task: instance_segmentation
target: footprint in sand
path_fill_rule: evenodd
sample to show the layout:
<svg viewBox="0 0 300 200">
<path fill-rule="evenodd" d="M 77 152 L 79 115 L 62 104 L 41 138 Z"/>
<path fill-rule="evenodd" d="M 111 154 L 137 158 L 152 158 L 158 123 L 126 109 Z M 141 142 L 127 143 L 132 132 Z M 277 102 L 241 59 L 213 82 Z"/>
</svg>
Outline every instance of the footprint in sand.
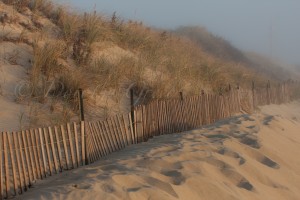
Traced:
<svg viewBox="0 0 300 200">
<path fill-rule="evenodd" d="M 217 152 L 218 153 L 222 155 L 234 158 L 238 160 L 239 160 L 239 165 L 242 165 L 246 163 L 246 160 L 236 152 L 233 151 L 225 147 L 222 147 L 218 149 Z"/>
<path fill-rule="evenodd" d="M 213 158 L 205 159 L 204 161 L 213 166 L 219 168 L 220 171 L 227 179 L 238 187 L 241 188 L 251 191 L 255 190 L 254 189 L 253 185 L 244 177 L 242 175 L 235 171 L 235 170 L 232 166 L 225 162 L 212 157 Z"/>
<path fill-rule="evenodd" d="M 256 136 L 254 135 L 250 135 L 248 134 L 241 138 L 240 139 L 239 141 L 244 144 L 257 149 L 261 148 L 261 146 Z"/>
<path fill-rule="evenodd" d="M 265 125 L 269 125 L 269 124 L 274 118 L 274 116 L 268 116 L 264 118 L 263 121 L 264 126 Z"/>
<path fill-rule="evenodd" d="M 170 179 L 170 183 L 174 185 L 180 185 L 185 182 L 185 178 L 182 174 L 182 173 L 176 170 L 162 170 L 161 173 L 162 174 L 165 176 L 169 177 Z"/>
<path fill-rule="evenodd" d="M 271 159 L 261 153 L 255 149 L 250 148 L 248 147 L 247 149 L 248 155 L 255 159 L 255 160 L 268 167 L 275 169 L 279 169 L 280 167 L 280 165 Z"/>
</svg>

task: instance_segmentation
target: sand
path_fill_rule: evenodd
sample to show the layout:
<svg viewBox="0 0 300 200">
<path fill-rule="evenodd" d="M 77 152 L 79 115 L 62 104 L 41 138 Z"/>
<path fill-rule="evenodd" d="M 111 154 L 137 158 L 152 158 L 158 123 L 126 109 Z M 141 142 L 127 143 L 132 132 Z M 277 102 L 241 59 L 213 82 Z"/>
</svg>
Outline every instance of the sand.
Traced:
<svg viewBox="0 0 300 200">
<path fill-rule="evenodd" d="M 241 200 L 269 199 L 276 200 L 300 200 L 300 121 L 300 102 L 295 102 L 290 104 L 263 106 L 259 112 L 252 115 L 240 115 L 203 128 L 187 132 L 156 137 L 148 142 L 128 147 L 122 151 L 114 153 L 106 158 L 89 166 L 63 173 L 37 183 L 26 194 L 19 197 L 19 199 L 79 199 L 84 200 L 93 199 L 130 199 L 134 200 L 147 199 L 166 199 Z"/>
</svg>

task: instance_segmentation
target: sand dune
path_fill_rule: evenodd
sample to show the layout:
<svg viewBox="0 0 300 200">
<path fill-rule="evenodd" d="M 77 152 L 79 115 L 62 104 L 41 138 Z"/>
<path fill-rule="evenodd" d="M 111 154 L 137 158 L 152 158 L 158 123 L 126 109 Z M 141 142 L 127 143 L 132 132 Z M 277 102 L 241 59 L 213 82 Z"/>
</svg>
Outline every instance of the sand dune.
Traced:
<svg viewBox="0 0 300 200">
<path fill-rule="evenodd" d="M 20 196 L 19 199 L 128 199 L 136 200 L 145 199 L 165 199 L 242 200 L 252 199 L 295 200 L 300 199 L 300 136 L 299 132 L 300 124 L 300 103 L 294 103 L 280 106 L 274 105 L 262 107 L 260 112 L 252 115 L 240 115 L 200 129 L 178 134 L 166 135 L 155 138 L 146 143 L 131 146 L 120 152 L 115 153 L 103 160 L 86 167 L 60 174 L 38 183 L 24 195 Z"/>
</svg>

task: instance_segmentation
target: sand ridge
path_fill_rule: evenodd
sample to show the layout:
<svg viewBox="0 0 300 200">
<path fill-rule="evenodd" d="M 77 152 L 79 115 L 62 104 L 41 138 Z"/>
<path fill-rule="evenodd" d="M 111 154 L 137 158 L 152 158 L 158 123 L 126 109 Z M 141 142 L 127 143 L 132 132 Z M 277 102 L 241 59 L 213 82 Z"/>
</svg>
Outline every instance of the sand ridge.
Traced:
<svg viewBox="0 0 300 200">
<path fill-rule="evenodd" d="M 300 136 L 298 131 L 300 127 L 299 118 L 300 105 L 297 101 L 291 104 L 278 106 L 274 105 L 262 107 L 261 112 L 251 115 L 240 115 L 199 129 L 177 134 L 164 135 L 153 139 L 146 143 L 130 146 L 122 151 L 114 153 L 104 159 L 89 166 L 64 173 L 39 182 L 25 194 L 18 199 L 128 199 L 136 200 L 141 199 L 198 199 L 213 200 L 222 199 L 226 200 L 269 199 L 284 199 L 295 200 L 300 198 L 300 160 L 298 156 L 300 152 Z"/>
</svg>

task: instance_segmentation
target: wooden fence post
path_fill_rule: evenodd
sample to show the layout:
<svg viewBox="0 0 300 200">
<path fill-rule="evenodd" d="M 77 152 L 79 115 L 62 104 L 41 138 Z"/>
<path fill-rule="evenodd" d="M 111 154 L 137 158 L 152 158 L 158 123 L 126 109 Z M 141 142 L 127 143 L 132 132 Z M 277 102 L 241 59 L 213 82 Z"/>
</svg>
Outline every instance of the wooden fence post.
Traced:
<svg viewBox="0 0 300 200">
<path fill-rule="evenodd" d="M 180 94 L 180 98 L 182 102 L 183 100 L 183 92 L 178 93 Z"/>
<path fill-rule="evenodd" d="M 134 109 L 135 111 L 134 100 L 134 91 L 131 87 L 130 92 L 130 98 L 131 112 L 131 116 L 132 126 L 135 127 L 135 114 Z M 133 129 L 133 133 L 134 137 L 136 135 L 136 131 L 134 127 Z"/>
<path fill-rule="evenodd" d="M 82 94 L 83 92 L 81 88 L 78 90 L 79 107 L 80 113 L 80 121 L 84 121 L 84 114 L 83 99 Z"/>
<path fill-rule="evenodd" d="M 88 164 L 87 153 L 86 146 L 87 148 L 86 140 L 87 142 L 86 137 L 87 137 L 85 127 L 84 107 L 83 102 L 83 98 L 82 94 L 83 92 L 81 88 L 78 91 L 79 106 L 80 112 L 80 125 L 81 141 L 82 159 L 82 165 L 86 165 Z"/>
</svg>

